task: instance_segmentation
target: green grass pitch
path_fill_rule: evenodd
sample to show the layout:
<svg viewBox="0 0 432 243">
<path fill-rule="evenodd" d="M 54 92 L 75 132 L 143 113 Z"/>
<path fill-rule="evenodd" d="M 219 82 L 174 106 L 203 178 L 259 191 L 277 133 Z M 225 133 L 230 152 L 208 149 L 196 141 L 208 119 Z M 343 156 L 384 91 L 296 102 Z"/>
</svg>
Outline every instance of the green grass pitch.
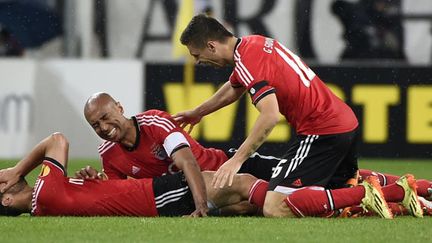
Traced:
<svg viewBox="0 0 432 243">
<path fill-rule="evenodd" d="M 223 218 L 219 217 L 194 219 L 188 218 L 152 218 L 100 217 L 87 218 L 71 217 L 31 217 L 24 215 L 16 218 L 0 217 L 0 242 L 7 242 L 167 242 L 327 242 L 431 242 L 432 218 L 415 219 L 411 217 L 399 217 L 393 220 L 385 220 L 377 218 L 335 219 L 308 218 L 300 219 L 271 219 L 251 217 L 239 217 Z M 360 167 L 395 174 L 413 173 L 418 178 L 432 179 L 432 161 L 408 160 L 400 160 L 396 161 L 381 159 L 368 160 L 364 159 L 360 161 Z M 89 163 L 99 169 L 99 164 L 93 161 L 79 160 L 71 160 L 68 170 L 70 176 L 73 172 Z M 15 162 L 0 161 L 0 169 L 14 164 Z M 28 176 L 28 181 L 32 183 L 38 171 Z"/>
</svg>

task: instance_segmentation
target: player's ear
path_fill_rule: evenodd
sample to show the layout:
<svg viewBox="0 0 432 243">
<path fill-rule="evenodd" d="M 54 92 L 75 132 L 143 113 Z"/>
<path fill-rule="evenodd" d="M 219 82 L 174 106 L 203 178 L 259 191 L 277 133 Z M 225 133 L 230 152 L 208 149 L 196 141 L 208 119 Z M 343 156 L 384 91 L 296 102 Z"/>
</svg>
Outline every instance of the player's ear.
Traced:
<svg viewBox="0 0 432 243">
<path fill-rule="evenodd" d="M 116 106 L 118 107 L 121 114 L 125 113 L 124 112 L 124 109 L 120 102 L 116 102 Z"/>
<path fill-rule="evenodd" d="M 1 202 L 3 206 L 7 207 L 11 206 L 11 205 L 13 202 L 13 196 L 9 193 L 5 193 L 2 198 L 2 201 Z"/>
<path fill-rule="evenodd" d="M 207 44 L 207 48 L 208 48 L 210 52 L 215 53 L 216 51 L 216 42 L 214 41 L 208 41 Z"/>
</svg>

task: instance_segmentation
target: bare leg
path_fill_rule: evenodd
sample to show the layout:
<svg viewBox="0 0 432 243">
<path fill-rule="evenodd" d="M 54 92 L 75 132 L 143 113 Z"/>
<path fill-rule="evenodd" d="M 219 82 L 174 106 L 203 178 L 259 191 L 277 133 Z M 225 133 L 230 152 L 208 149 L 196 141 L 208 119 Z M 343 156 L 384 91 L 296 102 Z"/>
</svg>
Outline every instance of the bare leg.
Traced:
<svg viewBox="0 0 432 243">
<path fill-rule="evenodd" d="M 210 215 L 217 216 L 262 216 L 262 210 L 260 210 L 257 206 L 250 203 L 249 201 L 245 200 L 245 201 L 238 202 L 240 203 L 230 205 L 215 209 L 212 214 L 208 214 Z"/>
<path fill-rule="evenodd" d="M 215 206 L 219 208 L 230 205 L 237 204 L 243 201 L 247 201 L 249 196 L 249 191 L 254 182 L 257 180 L 254 176 L 247 174 L 238 174 L 234 176 L 233 184 L 231 187 L 227 187 L 220 189 L 215 189 L 211 186 L 211 182 L 213 178 L 214 172 L 210 171 L 202 172 L 206 186 L 208 200 L 212 202 Z"/>
<path fill-rule="evenodd" d="M 296 217 L 292 212 L 291 210 L 284 201 L 284 200 L 287 196 L 287 195 L 277 192 L 272 191 L 268 191 L 266 195 L 263 212 L 265 217 Z"/>
</svg>

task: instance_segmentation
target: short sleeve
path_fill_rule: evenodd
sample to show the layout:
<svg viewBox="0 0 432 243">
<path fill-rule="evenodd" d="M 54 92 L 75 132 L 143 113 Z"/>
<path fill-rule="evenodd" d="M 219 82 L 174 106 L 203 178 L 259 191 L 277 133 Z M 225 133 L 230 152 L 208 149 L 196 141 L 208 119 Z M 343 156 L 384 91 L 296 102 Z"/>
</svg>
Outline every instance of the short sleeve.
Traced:
<svg viewBox="0 0 432 243">
<path fill-rule="evenodd" d="M 50 175 L 54 175 L 67 176 L 67 173 L 63 165 L 53 158 L 45 157 L 43 160 L 42 166 L 41 170 L 39 174 L 39 177 L 45 177 Z"/>
</svg>

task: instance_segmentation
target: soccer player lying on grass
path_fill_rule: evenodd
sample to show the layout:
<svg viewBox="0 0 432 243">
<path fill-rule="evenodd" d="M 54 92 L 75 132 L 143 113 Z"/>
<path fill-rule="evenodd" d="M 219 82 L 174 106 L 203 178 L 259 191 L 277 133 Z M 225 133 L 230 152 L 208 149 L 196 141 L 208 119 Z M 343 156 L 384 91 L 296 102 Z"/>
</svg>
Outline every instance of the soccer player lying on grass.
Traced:
<svg viewBox="0 0 432 243">
<path fill-rule="evenodd" d="M 274 217 L 280 217 L 293 214 L 300 217 L 309 216 L 331 217 L 338 216 L 344 217 L 377 215 L 387 218 L 391 218 L 395 215 L 411 215 L 415 217 L 423 217 L 423 214 L 428 215 L 432 215 L 432 203 L 424 198 L 431 198 L 431 182 L 426 180 L 418 180 L 422 188 L 417 192 L 418 185 L 413 175 L 407 174 L 401 177 L 392 175 L 373 172 L 369 170 L 360 169 L 360 178 L 349 188 L 333 190 L 327 190 L 321 187 L 310 186 L 297 189 L 285 188 L 285 200 L 279 205 L 278 209 L 281 213 Z M 358 183 L 363 183 L 367 182 L 378 188 L 384 185 L 381 189 L 383 196 L 387 202 L 386 206 L 386 210 L 382 211 L 384 205 L 374 205 L 379 207 L 374 211 L 369 210 L 363 206 L 354 204 L 346 208 L 341 207 L 341 204 L 348 205 L 351 200 L 357 200 L 357 198 L 364 195 L 362 188 L 357 186 Z M 269 182 L 258 180 L 252 188 L 253 192 L 250 197 L 250 202 L 260 207 L 263 207 Z M 382 183 L 383 177 L 387 177 L 392 183 Z M 322 213 L 321 207 L 328 209 L 325 213 Z M 350 191 L 348 198 L 346 191 Z"/>
<path fill-rule="evenodd" d="M 96 180 L 92 179 L 86 180 L 66 177 L 66 169 L 68 157 L 68 142 L 62 134 L 56 133 L 46 138 L 36 145 L 31 152 L 14 167 L 0 170 L 0 180 L 1 200 L 0 215 L 16 215 L 29 212 L 35 216 L 174 216 L 188 215 L 195 216 L 202 216 L 194 213 L 196 211 L 190 189 L 182 173 L 164 176 L 152 179 L 122 180 Z M 211 205 L 219 207 L 237 203 L 249 199 L 249 190 L 256 180 L 253 176 L 246 174 L 239 174 L 234 178 L 238 182 L 236 186 L 220 191 L 207 187 L 206 195 Z M 34 188 L 28 186 L 24 178 L 27 174 L 42 163 L 43 165 L 41 171 Z M 205 183 L 209 184 L 214 172 L 202 172 Z"/>
<path fill-rule="evenodd" d="M 188 214 L 199 216 L 193 213 L 195 209 L 191 193 L 182 173 L 151 179 L 123 180 L 112 180 L 78 179 L 66 177 L 66 171 L 68 152 L 68 143 L 65 137 L 58 132 L 46 138 L 36 145 L 28 155 L 11 168 L 0 170 L 0 215 L 17 215 L 28 212 L 36 216 L 168 216 L 178 216 Z M 318 216 L 330 213 L 331 211 L 353 205 L 360 205 L 374 211 L 382 217 L 390 218 L 391 214 L 383 197 L 381 189 L 376 177 L 369 177 L 359 186 L 343 189 L 325 190 L 315 187 L 311 187 L 295 191 L 286 198 L 293 211 L 287 216 Z M 237 203 L 249 199 L 254 202 L 262 191 L 262 186 L 265 182 L 247 174 L 237 174 L 233 179 L 237 181 L 233 186 L 216 190 L 208 186 L 206 191 L 210 204 L 219 207 Z M 33 188 L 28 186 L 24 178 L 28 173 L 42 163 L 43 164 L 41 172 Z M 327 198 L 318 195 L 313 191 L 320 191 L 328 195 L 337 195 L 329 207 L 325 207 L 328 203 Z M 214 172 L 202 172 L 205 183 L 210 184 Z M 408 193 L 416 193 L 408 188 Z M 304 194 L 310 192 L 309 196 Z"/>
<path fill-rule="evenodd" d="M 359 176 L 358 180 L 360 183 L 364 180 L 363 179 L 368 177 L 369 176 L 376 176 L 379 180 L 381 186 L 386 186 L 394 183 L 401 177 L 399 176 L 386 173 L 377 172 L 370 170 L 364 169 L 360 169 L 359 172 Z M 416 180 L 417 188 L 417 192 L 418 196 L 425 198 L 427 200 L 432 201 L 432 181 L 424 179 L 418 179 Z"/>
<path fill-rule="evenodd" d="M 204 188 L 203 183 L 197 175 L 199 170 L 204 171 L 208 170 L 215 171 L 234 154 L 235 150 L 226 152 L 218 149 L 203 147 L 179 126 L 166 111 L 154 110 L 148 110 L 130 117 L 125 117 L 123 106 L 107 93 L 94 93 L 87 101 L 84 108 L 84 114 L 88 122 L 98 136 L 106 141 L 99 148 L 99 153 L 101 158 L 103 170 L 108 179 L 149 178 L 175 173 L 179 170 L 183 171 L 192 190 L 196 188 Z M 254 153 L 245 163 L 239 172 L 251 174 L 261 179 L 269 180 L 274 167 L 279 163 L 280 159 L 270 156 L 264 156 Z M 76 173 L 76 178 L 99 178 L 97 171 L 89 166 Z M 239 207 L 243 207 L 245 214 L 254 214 L 257 209 L 246 202 L 236 206 L 235 213 L 239 211 Z M 226 208 L 221 211 L 212 211 L 211 213 L 231 214 L 230 209 Z M 203 195 L 199 194 L 202 190 L 192 195 L 198 195 L 198 201 L 202 203 Z"/>
<path fill-rule="evenodd" d="M 417 193 L 421 206 L 424 215 L 432 216 L 432 182 L 428 180 L 424 179 L 416 179 L 417 189 Z M 360 169 L 359 172 L 358 182 L 362 182 L 364 178 L 371 176 L 376 176 L 379 181 L 381 186 L 386 186 L 394 183 L 398 181 L 401 177 L 395 175 L 384 173 L 377 172 L 370 170 L 364 169 Z M 358 206 L 354 206 L 344 209 L 341 213 L 341 217 L 350 217 L 367 216 L 374 214 L 370 212 L 367 212 L 362 208 Z M 410 214 L 409 210 L 397 203 L 393 203 L 389 202 L 388 204 L 391 210 L 394 215 L 406 215 Z"/>
</svg>

